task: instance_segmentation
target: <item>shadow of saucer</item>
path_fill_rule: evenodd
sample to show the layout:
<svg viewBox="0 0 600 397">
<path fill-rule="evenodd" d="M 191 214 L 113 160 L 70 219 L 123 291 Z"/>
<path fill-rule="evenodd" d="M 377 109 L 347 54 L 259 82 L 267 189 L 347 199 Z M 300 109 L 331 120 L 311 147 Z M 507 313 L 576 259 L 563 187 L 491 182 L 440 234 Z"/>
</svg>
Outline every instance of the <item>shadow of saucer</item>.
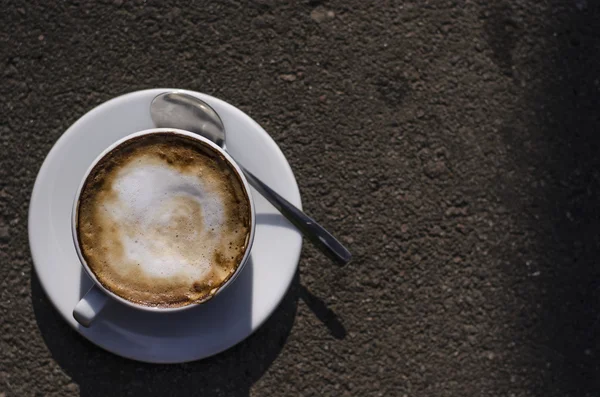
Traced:
<svg viewBox="0 0 600 397">
<path fill-rule="evenodd" d="M 296 314 L 300 290 L 299 275 L 297 271 L 290 287 L 281 303 L 269 319 L 250 337 L 227 351 L 201 361 L 183 364 L 167 365 L 146 364 L 125 359 L 102 350 L 86 340 L 68 325 L 54 308 L 42 289 L 36 274 L 32 272 L 31 288 L 34 313 L 43 338 L 52 356 L 63 369 L 79 386 L 81 396 L 168 396 L 211 395 L 248 396 L 250 388 L 265 372 L 280 353 L 291 331 Z"/>
</svg>

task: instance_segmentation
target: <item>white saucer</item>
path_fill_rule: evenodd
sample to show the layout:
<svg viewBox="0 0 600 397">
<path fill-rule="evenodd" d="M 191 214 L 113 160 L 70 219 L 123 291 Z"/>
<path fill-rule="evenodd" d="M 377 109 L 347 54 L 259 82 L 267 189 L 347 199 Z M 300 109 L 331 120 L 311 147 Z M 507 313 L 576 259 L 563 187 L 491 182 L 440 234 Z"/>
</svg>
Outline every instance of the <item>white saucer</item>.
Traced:
<svg viewBox="0 0 600 397">
<path fill-rule="evenodd" d="M 29 210 L 29 237 L 34 266 L 42 286 L 52 303 L 70 325 L 93 343 L 111 352 L 135 360 L 157 363 L 177 363 L 201 359 L 218 353 L 231 347 L 249 336 L 269 317 L 285 295 L 297 268 L 302 242 L 301 235 L 257 192 L 253 191 L 257 216 L 256 233 L 250 261 L 232 285 L 211 301 L 182 313 L 162 314 L 139 312 L 115 302 L 109 305 L 89 329 L 80 327 L 72 316 L 73 307 L 92 284 L 78 260 L 71 236 L 70 221 L 72 201 L 79 183 L 85 171 L 97 155 L 110 144 L 131 133 L 154 127 L 149 114 L 149 106 L 154 96 L 169 89 L 153 89 L 131 93 L 111 100 L 87 113 L 69 128 L 56 143 L 45 160 L 36 179 Z M 300 207 L 301 202 L 297 184 L 289 164 L 276 144 L 260 126 L 240 110 L 218 99 L 203 94 L 187 91 L 206 101 L 219 113 L 226 127 L 228 151 L 235 159 L 292 203 Z"/>
</svg>

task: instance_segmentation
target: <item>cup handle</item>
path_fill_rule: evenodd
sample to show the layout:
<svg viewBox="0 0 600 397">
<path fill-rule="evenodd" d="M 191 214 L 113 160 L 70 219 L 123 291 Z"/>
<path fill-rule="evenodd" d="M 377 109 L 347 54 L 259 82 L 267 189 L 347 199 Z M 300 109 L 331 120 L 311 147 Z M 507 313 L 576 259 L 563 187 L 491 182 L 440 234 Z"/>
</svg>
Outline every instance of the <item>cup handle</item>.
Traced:
<svg viewBox="0 0 600 397">
<path fill-rule="evenodd" d="M 84 327 L 88 328 L 92 323 L 98 314 L 102 311 L 109 299 L 110 298 L 95 285 L 93 285 L 77 304 L 73 311 L 73 316 L 78 323 Z"/>
</svg>

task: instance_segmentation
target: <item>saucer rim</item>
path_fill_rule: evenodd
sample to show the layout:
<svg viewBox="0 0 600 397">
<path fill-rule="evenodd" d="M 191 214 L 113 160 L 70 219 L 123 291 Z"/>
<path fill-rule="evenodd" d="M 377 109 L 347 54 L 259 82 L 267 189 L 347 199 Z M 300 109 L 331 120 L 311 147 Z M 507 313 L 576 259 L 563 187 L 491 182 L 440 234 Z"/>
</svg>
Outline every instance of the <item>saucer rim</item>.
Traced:
<svg viewBox="0 0 600 397">
<path fill-rule="evenodd" d="M 51 176 L 50 164 L 55 161 L 56 155 L 63 146 L 67 144 L 72 135 L 76 134 L 80 125 L 85 123 L 104 107 L 114 106 L 134 100 L 138 97 L 151 92 L 157 94 L 163 91 L 177 90 L 219 102 L 246 117 L 248 122 L 256 125 L 261 132 L 267 138 L 264 143 L 268 145 L 283 161 L 277 165 L 287 168 L 291 177 L 292 187 L 294 197 L 286 198 L 302 210 L 301 197 L 296 178 L 287 159 L 277 144 L 272 138 L 255 120 L 235 106 L 218 98 L 193 90 L 165 88 L 153 88 L 129 92 L 110 99 L 95 106 L 70 125 L 59 137 L 48 152 L 37 173 L 29 201 L 28 220 L 28 236 L 29 248 L 33 263 L 33 268 L 44 293 L 53 307 L 67 323 L 80 335 L 101 349 L 121 357 L 139 362 L 162 364 L 176 364 L 202 360 L 219 354 L 235 346 L 245 340 L 255 332 L 269 319 L 280 304 L 288 291 L 294 278 L 293 274 L 297 273 L 303 243 L 301 233 L 297 232 L 299 239 L 297 251 L 294 256 L 294 271 L 288 281 L 283 292 L 263 318 L 251 325 L 249 332 L 231 344 L 217 349 L 211 354 L 183 360 L 166 360 L 141 358 L 100 344 L 96 338 L 81 332 L 81 328 L 75 320 L 71 321 L 71 317 L 63 312 L 48 291 L 49 286 L 45 276 L 41 276 L 39 268 L 41 264 L 40 259 L 36 253 L 34 242 L 37 238 L 32 226 L 35 222 L 34 218 L 34 202 L 38 201 L 43 182 Z M 250 253 L 255 250 L 254 246 Z"/>
</svg>

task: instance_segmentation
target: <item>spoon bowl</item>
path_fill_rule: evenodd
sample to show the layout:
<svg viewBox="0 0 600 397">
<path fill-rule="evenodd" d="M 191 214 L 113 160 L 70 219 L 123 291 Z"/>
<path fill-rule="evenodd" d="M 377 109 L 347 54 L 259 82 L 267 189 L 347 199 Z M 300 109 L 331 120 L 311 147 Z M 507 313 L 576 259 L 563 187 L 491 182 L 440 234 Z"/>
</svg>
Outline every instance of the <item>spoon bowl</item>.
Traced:
<svg viewBox="0 0 600 397">
<path fill-rule="evenodd" d="M 150 109 L 151 117 L 157 128 L 175 128 L 185 130 L 199 134 L 212 141 L 219 146 L 223 147 L 225 144 L 225 130 L 224 125 L 221 119 L 214 109 L 205 102 L 191 95 L 179 92 L 168 92 L 157 96 L 153 99 Z"/>
</svg>

